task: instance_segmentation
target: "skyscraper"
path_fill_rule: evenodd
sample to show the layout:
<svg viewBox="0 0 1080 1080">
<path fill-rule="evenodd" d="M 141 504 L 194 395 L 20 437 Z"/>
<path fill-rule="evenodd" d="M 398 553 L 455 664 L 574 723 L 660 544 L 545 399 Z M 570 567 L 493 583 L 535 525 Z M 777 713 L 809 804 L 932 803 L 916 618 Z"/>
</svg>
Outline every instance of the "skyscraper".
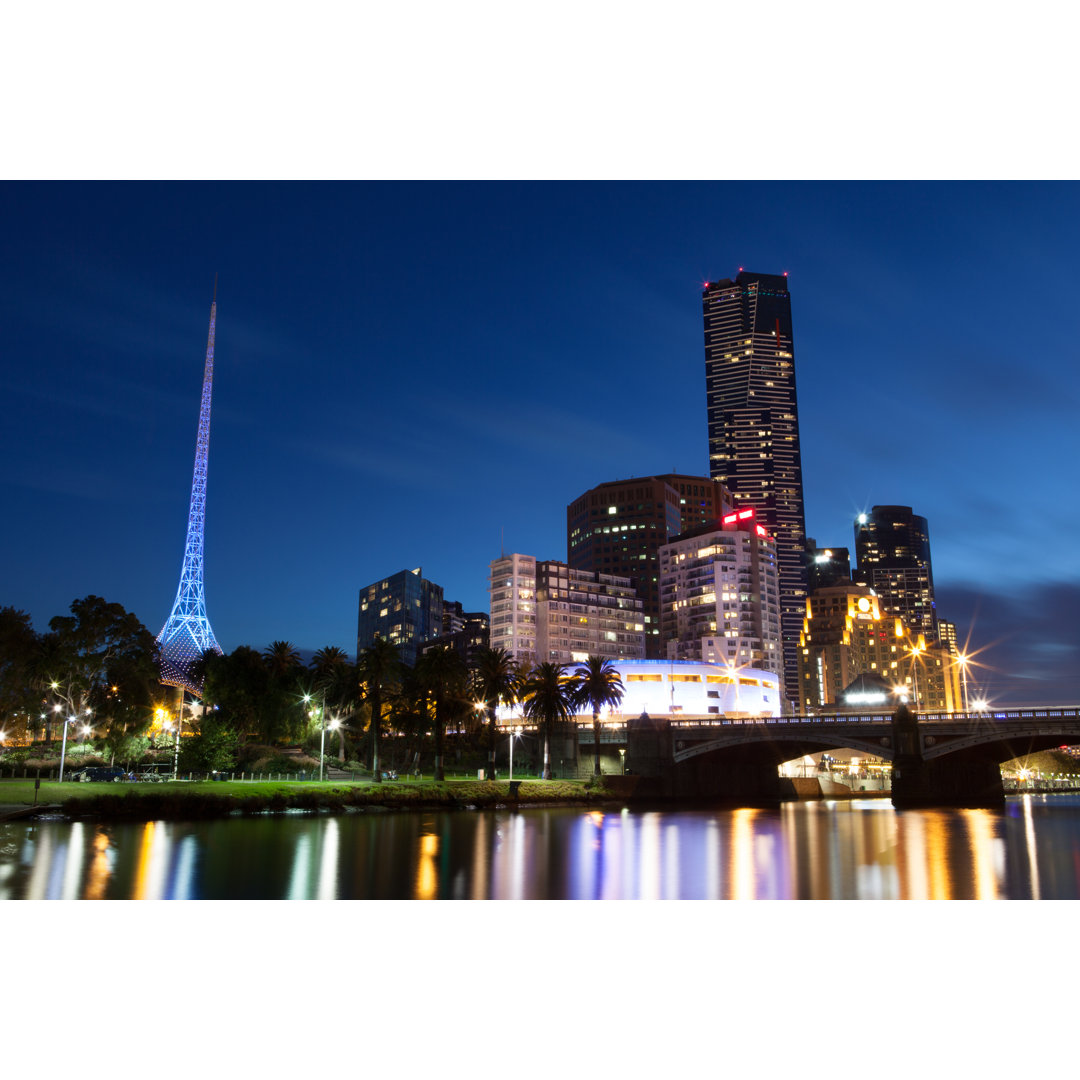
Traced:
<svg viewBox="0 0 1080 1080">
<path fill-rule="evenodd" d="M 490 563 L 489 577 L 490 615 L 490 647 L 506 649 L 515 662 L 530 668 L 537 663 L 536 557 L 518 553 L 504 554 Z"/>
<path fill-rule="evenodd" d="M 901 616 L 913 634 L 923 634 L 927 642 L 939 641 L 927 520 L 906 506 L 873 506 L 870 512 L 858 515 L 854 523 L 856 565 L 852 578 L 876 590 L 887 613 Z"/>
<path fill-rule="evenodd" d="M 814 539 L 807 537 L 805 548 L 805 563 L 807 571 L 807 593 L 812 594 L 815 590 L 851 581 L 850 556 L 848 549 L 835 547 L 819 548 Z"/>
<path fill-rule="evenodd" d="M 536 649 L 538 662 L 582 663 L 591 655 L 615 660 L 644 658 L 645 640 L 642 605 L 628 577 L 571 569 L 563 561 L 537 561 L 536 568 Z"/>
<path fill-rule="evenodd" d="M 207 652 L 221 653 L 206 613 L 203 572 L 204 531 L 206 508 L 207 476 L 216 320 L 216 278 L 211 309 L 193 478 L 190 499 L 186 541 L 180 581 L 172 610 L 157 639 L 159 650 L 159 666 L 162 683 L 197 693 L 201 693 L 201 684 L 191 675 L 190 664 Z"/>
<path fill-rule="evenodd" d="M 660 548 L 661 620 L 662 640 L 670 658 L 727 664 L 733 667 L 749 667 L 781 673 L 782 659 L 778 583 L 775 561 L 775 543 L 764 528 L 755 522 L 755 511 L 749 508 L 726 515 L 720 522 L 690 530 Z"/>
<path fill-rule="evenodd" d="M 729 489 L 736 509 L 754 508 L 758 519 L 776 540 L 781 610 L 785 693 L 790 703 L 800 701 L 798 670 L 799 645 L 806 600 L 805 523 L 790 297 L 785 276 L 740 271 L 735 278 L 706 283 L 702 296 L 705 340 L 706 384 L 710 474 Z"/>
<path fill-rule="evenodd" d="M 581 495 L 567 506 L 567 565 L 572 569 L 629 577 L 643 604 L 646 658 L 663 658 L 664 652 L 660 634 L 659 547 L 677 535 L 699 526 L 715 524 L 732 508 L 729 495 L 721 483 L 705 477 L 676 474 L 663 474 L 602 483 Z"/>
<path fill-rule="evenodd" d="M 361 589 L 359 595 L 357 650 L 358 656 L 380 636 L 398 648 L 402 661 L 410 667 L 415 665 L 420 644 L 442 633 L 443 587 L 422 578 L 422 567 L 411 570 L 404 570 Z"/>
</svg>

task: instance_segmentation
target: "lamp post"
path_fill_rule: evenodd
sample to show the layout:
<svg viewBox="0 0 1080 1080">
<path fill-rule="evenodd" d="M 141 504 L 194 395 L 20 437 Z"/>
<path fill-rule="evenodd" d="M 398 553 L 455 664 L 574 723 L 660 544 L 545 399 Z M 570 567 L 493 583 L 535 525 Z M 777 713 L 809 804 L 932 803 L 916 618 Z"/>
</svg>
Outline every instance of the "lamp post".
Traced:
<svg viewBox="0 0 1080 1080">
<path fill-rule="evenodd" d="M 62 784 L 63 780 L 64 767 L 66 751 L 66 743 L 68 726 L 77 720 L 77 716 L 69 716 L 64 720 L 63 725 L 62 748 L 60 761 L 58 782 Z"/>
<path fill-rule="evenodd" d="M 324 778 L 325 736 L 327 728 L 325 702 L 325 693 L 321 698 L 321 705 L 309 709 L 309 718 L 313 720 L 318 718 L 320 725 L 320 758 L 319 781 L 322 782 Z M 312 699 L 312 694 L 303 694 L 303 700 L 305 704 L 310 706 Z M 330 730 L 336 730 L 340 723 L 336 719 L 330 722 Z"/>
<path fill-rule="evenodd" d="M 63 730 L 62 747 L 59 771 L 58 782 L 63 782 L 64 767 L 65 763 L 67 734 L 69 725 L 78 722 L 78 715 L 71 715 L 64 720 Z M 88 723 L 84 723 L 83 731 L 84 735 L 89 733 L 91 729 Z M 92 710 L 86 708 L 85 715 L 89 718 L 92 714 Z M 57 706 L 55 711 L 60 711 Z"/>
<path fill-rule="evenodd" d="M 913 703 L 916 710 L 919 708 L 919 696 L 918 667 L 919 659 L 926 647 L 920 642 L 909 648 L 909 654 L 912 658 L 913 678 L 914 682 L 913 689 Z"/>
<path fill-rule="evenodd" d="M 181 730 L 182 724 L 183 702 L 183 691 L 181 688 L 180 701 L 178 710 L 174 749 L 174 769 L 173 780 L 178 782 L 178 768 Z"/>
<path fill-rule="evenodd" d="M 957 663 L 961 666 L 963 704 L 965 713 L 969 711 L 968 687 L 967 682 L 967 668 L 970 658 L 964 653 L 960 653 L 957 658 Z"/>
<path fill-rule="evenodd" d="M 323 781 L 324 771 L 325 735 L 327 728 L 324 710 L 323 714 L 320 744 L 320 781 Z M 339 719 L 334 719 L 329 722 L 329 727 L 332 732 L 339 727 L 340 723 Z"/>
<path fill-rule="evenodd" d="M 513 750 L 515 738 L 519 736 L 522 729 L 519 727 L 511 729 L 509 741 L 509 779 L 513 781 Z"/>
</svg>

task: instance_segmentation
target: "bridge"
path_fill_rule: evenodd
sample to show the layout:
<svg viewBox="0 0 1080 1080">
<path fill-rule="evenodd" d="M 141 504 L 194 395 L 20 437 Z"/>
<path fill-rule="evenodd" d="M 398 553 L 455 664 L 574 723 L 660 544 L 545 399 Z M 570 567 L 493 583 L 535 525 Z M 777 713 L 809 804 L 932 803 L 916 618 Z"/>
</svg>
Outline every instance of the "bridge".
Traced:
<svg viewBox="0 0 1080 1080">
<path fill-rule="evenodd" d="M 642 776 L 658 796 L 773 801 L 781 792 L 777 766 L 787 760 L 816 752 L 847 748 L 892 761 L 892 799 L 897 808 L 934 805 L 999 806 L 1005 799 L 999 764 L 1034 752 L 1080 743 L 1080 706 L 1037 706 L 979 712 L 914 714 L 904 705 L 895 713 L 845 713 L 755 718 L 640 716 L 626 724 L 626 771 Z M 582 730 L 582 744 L 592 738 Z"/>
</svg>

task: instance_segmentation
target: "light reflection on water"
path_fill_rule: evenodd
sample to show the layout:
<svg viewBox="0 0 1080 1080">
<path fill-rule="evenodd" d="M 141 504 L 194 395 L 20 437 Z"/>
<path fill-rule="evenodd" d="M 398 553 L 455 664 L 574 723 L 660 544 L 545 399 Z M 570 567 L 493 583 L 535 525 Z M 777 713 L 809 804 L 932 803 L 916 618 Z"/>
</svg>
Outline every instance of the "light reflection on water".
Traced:
<svg viewBox="0 0 1080 1080">
<path fill-rule="evenodd" d="M 532 899 L 933 899 L 1080 898 L 1080 797 L 1067 795 L 1010 798 L 1004 810 L 933 810 L 896 812 L 888 802 L 787 803 L 776 809 L 630 811 L 568 809 L 450 813 L 422 812 L 350 815 L 336 818 L 297 815 L 192 823 L 101 824 L 48 821 L 0 825 L 0 899 Z"/>
</svg>

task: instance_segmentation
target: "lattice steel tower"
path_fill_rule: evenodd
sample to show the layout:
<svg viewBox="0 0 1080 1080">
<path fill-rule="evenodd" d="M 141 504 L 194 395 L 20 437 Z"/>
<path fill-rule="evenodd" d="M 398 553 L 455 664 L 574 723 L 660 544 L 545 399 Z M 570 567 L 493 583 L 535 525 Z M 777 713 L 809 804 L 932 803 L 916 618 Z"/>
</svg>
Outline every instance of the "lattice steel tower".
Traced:
<svg viewBox="0 0 1080 1080">
<path fill-rule="evenodd" d="M 214 296 L 211 308 L 209 329 L 185 551 L 179 586 L 171 613 L 157 639 L 159 650 L 159 665 L 162 683 L 201 693 L 201 685 L 189 674 L 189 665 L 208 650 L 221 654 L 222 650 L 216 641 L 206 613 L 203 575 L 204 526 L 216 315 L 216 296 L 217 280 L 215 276 Z"/>
</svg>

